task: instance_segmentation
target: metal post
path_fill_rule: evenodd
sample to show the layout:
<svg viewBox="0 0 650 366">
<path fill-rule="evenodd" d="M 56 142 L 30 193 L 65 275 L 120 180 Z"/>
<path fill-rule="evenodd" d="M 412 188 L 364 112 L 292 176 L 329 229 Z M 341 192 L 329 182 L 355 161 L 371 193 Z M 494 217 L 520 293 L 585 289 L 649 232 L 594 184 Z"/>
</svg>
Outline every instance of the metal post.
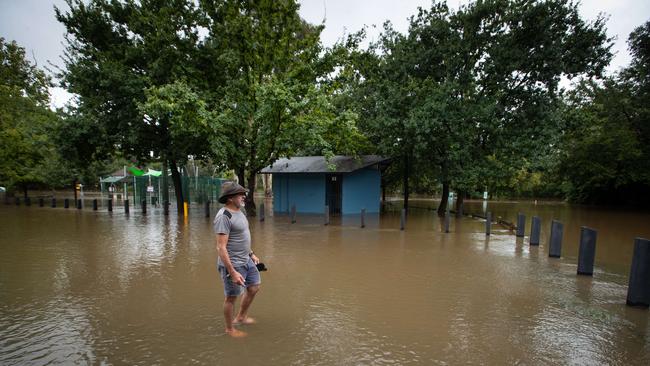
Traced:
<svg viewBox="0 0 650 366">
<path fill-rule="evenodd" d="M 533 216 L 531 220 L 531 224 L 530 245 L 540 245 L 540 241 L 541 219 L 537 216 Z"/>
<path fill-rule="evenodd" d="M 20 205 L 20 199 L 19 197 L 15 197 L 15 205 L 18 206 Z"/>
<path fill-rule="evenodd" d="M 206 200 L 205 205 L 205 217 L 210 217 L 210 200 Z"/>
<path fill-rule="evenodd" d="M 27 206 L 31 206 L 31 199 L 30 197 L 26 197 L 25 200 L 26 207 Z"/>
<path fill-rule="evenodd" d="M 646 308 L 650 306 L 650 240 L 636 237 L 634 245 L 634 252 L 631 266 L 628 290 L 626 304 L 630 306 L 641 306 Z"/>
<path fill-rule="evenodd" d="M 486 232 L 486 236 L 488 236 L 492 233 L 491 232 L 492 212 L 487 212 L 486 217 L 486 224 L 485 228 Z"/>
<path fill-rule="evenodd" d="M 582 275 L 588 275 L 592 277 L 595 258 L 597 231 L 583 226 L 581 228 L 580 245 L 579 253 L 577 274 Z"/>
<path fill-rule="evenodd" d="M 56 199 L 54 196 L 51 201 L 51 206 L 52 208 L 56 208 L 57 204 Z"/>
<path fill-rule="evenodd" d="M 124 201 L 124 210 L 126 214 L 129 214 L 129 201 L 130 200 L 126 199 Z"/>
<path fill-rule="evenodd" d="M 329 206 L 327 205 L 325 205 L 324 212 L 324 225 L 329 225 L 330 220 L 329 215 Z"/>
<path fill-rule="evenodd" d="M 522 213 L 518 213 L 517 220 L 516 233 L 516 237 L 524 237 L 525 235 L 524 230 L 525 232 L 525 224 L 526 218 L 524 214 Z"/>
<path fill-rule="evenodd" d="M 401 211 L 400 226 L 400 230 L 405 230 L 406 216 L 406 210 L 404 207 Z"/>
<path fill-rule="evenodd" d="M 291 222 L 292 224 L 296 222 L 296 207 L 294 203 L 291 207 Z"/>
<path fill-rule="evenodd" d="M 113 210 L 113 203 L 112 199 L 108 199 L 107 204 L 108 202 L 108 212 L 112 212 Z"/>
<path fill-rule="evenodd" d="M 147 211 L 147 206 L 146 197 L 144 200 L 143 198 L 141 202 L 142 208 L 142 214 L 145 215 L 146 215 Z"/>
<path fill-rule="evenodd" d="M 78 199 L 77 202 L 77 209 L 81 210 L 83 206 L 82 205 L 82 199 Z"/>
<path fill-rule="evenodd" d="M 264 203 L 261 203 L 260 206 L 260 210 L 259 208 L 260 214 L 260 222 L 264 222 L 265 220 L 265 207 Z"/>
<path fill-rule="evenodd" d="M 65 209 L 69 208 L 69 199 L 67 198 L 65 199 L 64 200 L 64 208 L 67 208 Z"/>
<path fill-rule="evenodd" d="M 166 200 L 164 201 L 163 202 L 164 215 L 167 216 L 169 213 L 169 201 Z"/>
<path fill-rule="evenodd" d="M 361 228 L 365 228 L 365 213 L 366 211 L 364 207 L 361 211 Z"/>
<path fill-rule="evenodd" d="M 553 257 L 557 258 L 561 257 L 561 252 L 563 233 L 563 224 L 557 220 L 553 220 L 551 224 L 551 230 L 549 248 L 549 257 Z"/>
<path fill-rule="evenodd" d="M 96 211 L 98 210 L 98 201 L 97 199 L 93 199 L 93 210 Z"/>
<path fill-rule="evenodd" d="M 44 207 L 44 200 L 43 198 L 39 198 L 39 207 Z"/>
</svg>

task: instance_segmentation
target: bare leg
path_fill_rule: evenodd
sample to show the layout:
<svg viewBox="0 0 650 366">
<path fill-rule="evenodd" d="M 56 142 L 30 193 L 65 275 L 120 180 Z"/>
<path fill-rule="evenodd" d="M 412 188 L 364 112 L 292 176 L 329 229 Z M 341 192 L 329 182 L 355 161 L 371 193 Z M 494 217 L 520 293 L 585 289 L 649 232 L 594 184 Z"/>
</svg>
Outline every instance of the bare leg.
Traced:
<svg viewBox="0 0 650 366">
<path fill-rule="evenodd" d="M 233 337 L 237 338 L 241 337 L 246 336 L 246 333 L 237 329 L 233 328 L 233 313 L 234 307 L 237 297 L 235 296 L 227 296 L 224 301 L 224 308 L 223 310 L 226 327 L 225 329 L 226 333 Z"/>
<path fill-rule="evenodd" d="M 259 286 L 251 286 L 247 288 L 242 300 L 239 312 L 234 321 L 236 323 L 247 324 L 251 324 L 255 322 L 254 319 L 247 316 L 249 308 L 254 299 L 256 294 L 259 290 Z"/>
</svg>

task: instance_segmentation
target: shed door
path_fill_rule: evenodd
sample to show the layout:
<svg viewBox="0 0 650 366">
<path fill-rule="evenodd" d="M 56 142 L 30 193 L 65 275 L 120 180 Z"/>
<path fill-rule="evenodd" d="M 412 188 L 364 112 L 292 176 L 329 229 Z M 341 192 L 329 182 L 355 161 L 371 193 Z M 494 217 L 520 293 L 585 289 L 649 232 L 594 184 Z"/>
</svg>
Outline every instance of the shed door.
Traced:
<svg viewBox="0 0 650 366">
<path fill-rule="evenodd" d="M 329 207 L 330 214 L 340 214 L 342 206 L 342 174 L 326 174 L 326 203 Z"/>
</svg>

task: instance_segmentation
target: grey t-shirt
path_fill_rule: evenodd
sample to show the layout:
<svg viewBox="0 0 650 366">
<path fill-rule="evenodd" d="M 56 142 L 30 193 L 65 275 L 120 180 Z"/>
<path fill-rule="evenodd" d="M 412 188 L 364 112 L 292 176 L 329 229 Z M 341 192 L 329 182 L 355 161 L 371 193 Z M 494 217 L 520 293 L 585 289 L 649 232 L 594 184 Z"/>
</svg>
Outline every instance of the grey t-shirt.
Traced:
<svg viewBox="0 0 650 366">
<path fill-rule="evenodd" d="M 248 261 L 251 250 L 251 240 L 248 221 L 245 215 L 240 211 L 234 212 L 230 210 L 231 218 L 224 214 L 226 208 L 222 207 L 216 214 L 213 224 L 215 234 L 225 234 L 229 236 L 226 248 L 231 262 L 234 267 L 244 266 Z M 223 266 L 220 256 L 218 259 L 218 265 Z"/>
</svg>

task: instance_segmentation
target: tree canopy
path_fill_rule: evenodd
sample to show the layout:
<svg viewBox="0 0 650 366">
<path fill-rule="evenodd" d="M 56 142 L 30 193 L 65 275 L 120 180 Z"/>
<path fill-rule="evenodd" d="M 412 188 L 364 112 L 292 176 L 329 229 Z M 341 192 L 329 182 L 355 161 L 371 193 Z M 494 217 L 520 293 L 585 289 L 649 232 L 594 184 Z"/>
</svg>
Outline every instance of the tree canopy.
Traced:
<svg viewBox="0 0 650 366">
<path fill-rule="evenodd" d="M 47 180 L 48 167 L 53 158 L 53 146 L 49 136 L 51 125 L 55 123 L 57 118 L 56 114 L 49 109 L 49 99 L 48 88 L 51 84 L 50 78 L 41 70 L 27 60 L 24 48 L 20 47 L 15 41 L 6 42 L 4 38 L 0 38 L 0 184 L 9 188 L 22 188 L 26 193 L 29 184 L 44 184 Z"/>
<path fill-rule="evenodd" d="M 605 34 L 603 18 L 589 23 L 580 18 L 576 3 L 561 0 L 540 2 L 493 0 L 473 3 L 453 11 L 443 2 L 433 4 L 430 10 L 421 9 L 411 20 L 408 34 L 396 33 L 388 23 L 381 38 L 364 60 L 373 60 L 359 65 L 363 78 L 357 87 L 364 130 L 384 153 L 401 157 L 405 178 L 418 164 L 425 163 L 427 169 L 437 175 L 443 185 L 443 200 L 439 213 L 444 212 L 448 187 L 452 184 L 461 192 L 473 189 L 491 180 L 504 180 L 503 172 L 516 171 L 522 159 L 544 149 L 544 139 L 551 133 L 559 82 L 562 77 L 599 76 L 611 57 L 609 40 Z M 408 180 L 404 181 L 404 192 L 408 203 Z"/>
</svg>

